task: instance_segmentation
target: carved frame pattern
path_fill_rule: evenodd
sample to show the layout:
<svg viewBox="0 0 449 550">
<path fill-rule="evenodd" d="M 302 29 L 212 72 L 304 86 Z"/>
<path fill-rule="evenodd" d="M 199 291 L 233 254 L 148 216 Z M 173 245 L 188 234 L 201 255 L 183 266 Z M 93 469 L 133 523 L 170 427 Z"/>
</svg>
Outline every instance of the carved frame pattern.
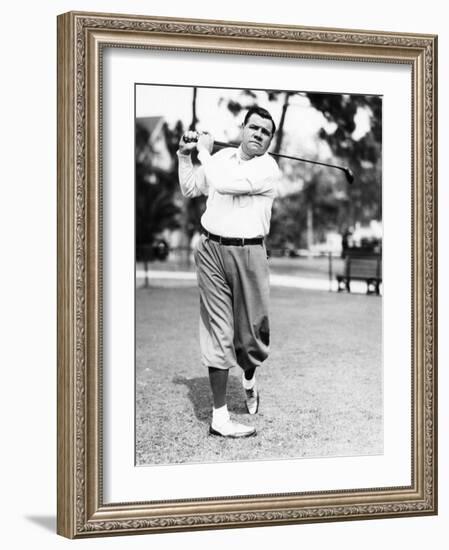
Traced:
<svg viewBox="0 0 449 550">
<path fill-rule="evenodd" d="M 285 524 L 292 523 L 434 514 L 437 510 L 436 417 L 436 272 L 436 36 L 223 22 L 70 12 L 58 17 L 58 533 L 71 538 L 112 534 Z M 166 49 L 344 60 L 363 62 L 407 63 L 412 66 L 413 112 L 413 284 L 413 413 L 412 486 L 301 494 L 251 496 L 157 503 L 130 503 L 107 505 L 102 504 L 101 419 L 102 318 L 101 225 L 101 119 L 101 50 L 104 46 Z"/>
</svg>

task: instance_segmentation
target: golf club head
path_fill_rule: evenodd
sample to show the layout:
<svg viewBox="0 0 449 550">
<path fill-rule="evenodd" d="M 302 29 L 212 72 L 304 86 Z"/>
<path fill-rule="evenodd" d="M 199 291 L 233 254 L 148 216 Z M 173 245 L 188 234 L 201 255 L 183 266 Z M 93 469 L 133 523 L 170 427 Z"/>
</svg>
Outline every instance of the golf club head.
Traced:
<svg viewBox="0 0 449 550">
<path fill-rule="evenodd" d="M 348 183 L 351 184 L 354 182 L 354 175 L 352 171 L 348 168 L 344 168 L 343 170 L 344 172 Z"/>
</svg>

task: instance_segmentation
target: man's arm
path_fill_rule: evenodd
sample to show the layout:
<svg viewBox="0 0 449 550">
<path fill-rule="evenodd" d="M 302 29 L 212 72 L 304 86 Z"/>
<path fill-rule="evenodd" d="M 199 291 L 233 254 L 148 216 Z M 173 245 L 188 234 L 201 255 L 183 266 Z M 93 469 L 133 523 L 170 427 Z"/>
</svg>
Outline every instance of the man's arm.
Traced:
<svg viewBox="0 0 449 550">
<path fill-rule="evenodd" d="M 205 176 L 204 171 L 202 167 L 195 169 L 192 162 L 190 155 L 183 155 L 179 150 L 177 154 L 178 158 L 178 172 L 180 187 L 183 196 L 190 198 L 208 194 L 208 187 Z"/>
<path fill-rule="evenodd" d="M 254 170 L 249 170 L 247 166 L 243 165 L 226 166 L 225 171 L 219 157 L 212 157 L 206 149 L 201 149 L 198 156 L 203 168 L 207 180 L 211 182 L 216 191 L 223 194 L 240 195 L 272 195 L 275 191 L 275 185 L 279 175 L 279 170 L 274 163 L 275 168 L 271 165 L 265 170 L 263 175 Z"/>
<path fill-rule="evenodd" d="M 274 160 L 269 157 L 261 158 L 257 164 L 246 164 L 240 165 L 229 163 L 223 164 L 223 158 L 220 152 L 212 156 L 211 152 L 213 148 L 214 139 L 208 132 L 198 133 L 189 130 L 181 139 L 178 152 L 179 166 L 179 177 L 181 189 L 184 196 L 195 197 L 201 194 L 208 194 L 208 189 L 210 184 L 218 193 L 234 195 L 274 195 L 277 181 L 279 178 L 280 172 Z M 191 152 L 195 147 L 198 151 L 198 157 L 202 166 L 194 171 L 190 156 Z"/>
<path fill-rule="evenodd" d="M 189 131 L 182 137 L 179 143 L 179 147 L 177 152 L 178 160 L 178 173 L 180 186 L 183 196 L 190 198 L 208 194 L 208 188 L 204 172 L 202 168 L 194 169 L 191 158 L 191 154 L 194 149 L 196 149 L 196 143 L 190 140 L 198 134 L 195 132 Z"/>
</svg>

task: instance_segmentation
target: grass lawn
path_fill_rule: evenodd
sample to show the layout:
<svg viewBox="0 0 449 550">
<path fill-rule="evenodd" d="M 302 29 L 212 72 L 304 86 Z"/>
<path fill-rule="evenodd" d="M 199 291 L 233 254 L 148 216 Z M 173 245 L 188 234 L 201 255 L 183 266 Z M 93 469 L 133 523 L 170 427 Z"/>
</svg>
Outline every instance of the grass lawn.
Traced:
<svg viewBox="0 0 449 550">
<path fill-rule="evenodd" d="M 211 412 L 211 398 L 207 372 L 201 367 L 198 340 L 198 292 L 195 286 L 171 287 L 155 287 L 136 291 L 136 461 L 138 465 L 152 464 L 316 457 L 370 455 L 383 453 L 383 419 L 381 325 L 382 299 L 373 296 L 342 294 L 286 288 L 273 288 L 271 295 L 271 355 L 257 373 L 261 391 L 261 405 L 259 414 L 252 417 L 245 412 L 240 370 L 231 370 L 228 388 L 228 407 L 232 417 L 240 421 L 257 426 L 257 437 L 239 440 L 229 440 L 208 435 Z"/>
</svg>

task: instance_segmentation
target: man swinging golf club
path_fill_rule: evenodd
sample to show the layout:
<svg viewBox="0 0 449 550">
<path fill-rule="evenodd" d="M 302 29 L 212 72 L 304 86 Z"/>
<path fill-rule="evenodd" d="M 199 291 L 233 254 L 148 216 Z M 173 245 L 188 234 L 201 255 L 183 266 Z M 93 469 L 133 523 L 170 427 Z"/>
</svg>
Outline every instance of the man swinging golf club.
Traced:
<svg viewBox="0 0 449 550">
<path fill-rule="evenodd" d="M 272 205 L 281 171 L 267 151 L 276 129 L 274 121 L 267 110 L 257 107 L 248 109 L 243 125 L 241 145 L 237 148 L 227 147 L 211 156 L 214 140 L 210 134 L 188 131 L 181 138 L 178 151 L 180 188 L 185 197 L 207 196 L 206 209 L 201 219 L 201 238 L 194 252 L 200 296 L 200 344 L 202 363 L 208 370 L 213 400 L 213 407 L 210 434 L 230 438 L 250 437 L 256 434 L 255 428 L 232 421 L 227 408 L 226 395 L 229 369 L 237 366 L 243 369 L 242 383 L 243 387 L 242 396 L 245 400 L 248 413 L 252 415 L 259 411 L 260 395 L 256 379 L 256 370 L 267 358 L 269 350 L 269 274 L 264 238 L 269 232 Z M 201 166 L 195 171 L 190 154 L 196 148 Z"/>
</svg>

